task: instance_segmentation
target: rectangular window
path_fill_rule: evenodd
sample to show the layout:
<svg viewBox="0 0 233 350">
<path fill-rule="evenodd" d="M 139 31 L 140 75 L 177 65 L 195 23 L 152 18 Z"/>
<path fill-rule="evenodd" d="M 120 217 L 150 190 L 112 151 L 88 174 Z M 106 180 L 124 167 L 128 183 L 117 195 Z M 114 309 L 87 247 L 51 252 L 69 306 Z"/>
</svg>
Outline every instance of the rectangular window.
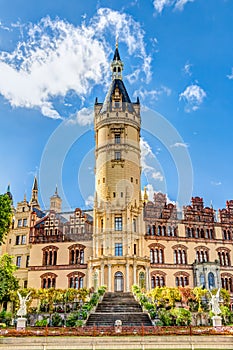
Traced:
<svg viewBox="0 0 233 350">
<path fill-rule="evenodd" d="M 28 284 L 28 281 L 26 280 L 24 280 L 23 285 L 24 288 L 27 288 Z"/>
<path fill-rule="evenodd" d="M 114 191 L 113 193 L 113 198 L 117 197 L 116 196 L 116 193 Z"/>
<path fill-rule="evenodd" d="M 115 100 L 114 107 L 116 108 L 120 108 L 120 102 L 116 101 Z"/>
<path fill-rule="evenodd" d="M 120 144 L 121 138 L 120 134 L 118 133 L 116 134 L 115 135 L 115 144 Z"/>
<path fill-rule="evenodd" d="M 134 245 L 134 255 L 136 255 L 136 249 L 137 245 L 135 243 Z"/>
<path fill-rule="evenodd" d="M 21 236 L 19 235 L 17 236 L 16 237 L 16 245 L 20 245 L 20 240 Z"/>
<path fill-rule="evenodd" d="M 27 225 L 27 219 L 23 219 L 23 227 L 26 227 Z"/>
<path fill-rule="evenodd" d="M 122 231 L 122 217 L 121 216 L 117 216 L 116 218 L 115 216 L 115 231 Z"/>
<path fill-rule="evenodd" d="M 120 151 L 116 151 L 115 154 L 115 160 L 121 160 L 121 152 Z"/>
<path fill-rule="evenodd" d="M 26 244 L 26 235 L 22 235 L 21 238 L 21 244 L 24 245 Z"/>
<path fill-rule="evenodd" d="M 29 263 L 30 257 L 29 255 L 27 256 L 26 257 L 26 267 L 29 267 Z"/>
<path fill-rule="evenodd" d="M 133 219 L 133 232 L 136 232 L 137 227 L 136 226 L 136 219 Z"/>
<path fill-rule="evenodd" d="M 22 227 L 22 219 L 19 219 L 18 222 L 18 227 Z"/>
<path fill-rule="evenodd" d="M 115 256 L 123 256 L 123 250 L 122 243 L 115 243 Z"/>
<path fill-rule="evenodd" d="M 21 256 L 17 256 L 16 259 L 16 266 L 19 267 L 21 266 Z"/>
<path fill-rule="evenodd" d="M 131 177 L 131 183 L 133 183 L 133 177 Z"/>
</svg>

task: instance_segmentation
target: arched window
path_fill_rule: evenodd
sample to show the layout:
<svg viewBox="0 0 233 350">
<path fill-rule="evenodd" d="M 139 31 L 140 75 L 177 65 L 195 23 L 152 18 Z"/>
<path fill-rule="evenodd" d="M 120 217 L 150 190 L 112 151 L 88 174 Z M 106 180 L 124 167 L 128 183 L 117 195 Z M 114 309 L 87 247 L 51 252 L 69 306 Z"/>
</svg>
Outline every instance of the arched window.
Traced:
<svg viewBox="0 0 233 350">
<path fill-rule="evenodd" d="M 184 287 L 189 285 L 189 274 L 185 272 L 179 272 L 175 274 L 175 283 L 177 287 L 180 286 Z"/>
<path fill-rule="evenodd" d="M 59 248 L 55 246 L 48 246 L 42 249 L 43 253 L 42 265 L 45 266 L 53 266 L 57 264 L 57 252 Z"/>
<path fill-rule="evenodd" d="M 173 250 L 174 260 L 174 264 L 187 264 L 187 250 L 186 252 L 187 248 L 186 247 L 181 245 L 176 245 L 178 246 L 173 246 L 174 252 Z"/>
<path fill-rule="evenodd" d="M 214 288 L 215 288 L 215 278 L 213 273 L 211 272 L 209 272 L 208 277 L 208 289 L 211 290 Z"/>
<path fill-rule="evenodd" d="M 47 273 L 45 274 L 44 274 L 40 276 L 41 280 L 41 288 L 46 289 L 52 288 L 56 288 L 56 281 L 57 275 L 53 273 Z"/>
<path fill-rule="evenodd" d="M 164 246 L 160 244 L 152 244 L 148 247 L 150 247 L 150 260 L 152 264 L 160 264 L 164 263 Z"/>
<path fill-rule="evenodd" d="M 208 262 L 209 260 L 208 248 L 207 248 L 204 246 L 200 246 L 195 248 L 196 252 L 196 259 L 198 263 Z"/>
<path fill-rule="evenodd" d="M 228 248 L 222 247 L 224 248 L 218 248 L 217 251 L 219 261 L 221 266 L 229 266 L 231 265 L 230 256 L 230 250 Z"/>
<path fill-rule="evenodd" d="M 69 250 L 69 264 L 71 265 L 75 265 L 84 264 L 84 252 L 85 246 L 80 244 L 74 244 L 68 248 Z"/>
<path fill-rule="evenodd" d="M 165 278 L 166 274 L 162 271 L 158 271 L 160 270 L 156 271 L 152 271 L 151 276 L 151 287 L 152 289 L 156 287 L 161 287 L 165 286 Z"/>
<path fill-rule="evenodd" d="M 145 288 L 145 273 L 144 272 L 140 272 L 139 275 L 139 287 L 141 288 Z"/>
<path fill-rule="evenodd" d="M 233 291 L 233 275 L 228 273 L 225 273 L 221 274 L 221 287 L 227 290 L 232 293 Z"/>
<path fill-rule="evenodd" d="M 151 226 L 149 225 L 147 225 L 147 235 L 151 235 Z"/>
<path fill-rule="evenodd" d="M 201 274 L 200 275 L 200 284 L 202 288 L 205 288 L 205 277 L 203 273 Z"/>
<path fill-rule="evenodd" d="M 161 226 L 159 224 L 158 229 L 158 236 L 161 236 L 162 230 Z"/>
<path fill-rule="evenodd" d="M 152 235 L 156 235 L 156 228 L 154 224 L 152 227 Z"/>
<path fill-rule="evenodd" d="M 68 288 L 72 288 L 77 289 L 83 288 L 83 283 L 85 274 L 81 272 L 77 271 L 76 271 L 67 275 L 68 279 Z"/>
</svg>

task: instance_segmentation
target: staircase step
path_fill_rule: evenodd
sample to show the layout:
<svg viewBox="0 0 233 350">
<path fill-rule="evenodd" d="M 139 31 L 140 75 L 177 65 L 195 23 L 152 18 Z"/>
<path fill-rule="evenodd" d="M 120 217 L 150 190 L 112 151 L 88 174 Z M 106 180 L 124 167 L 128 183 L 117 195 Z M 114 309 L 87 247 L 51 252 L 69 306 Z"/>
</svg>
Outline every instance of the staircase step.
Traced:
<svg viewBox="0 0 233 350">
<path fill-rule="evenodd" d="M 96 311 L 90 314 L 86 324 L 88 326 L 94 326 L 92 325 L 101 326 L 114 326 L 116 320 L 121 320 L 123 326 L 151 326 L 152 324 L 150 319 L 147 313 L 143 312 L 141 307 L 139 303 L 135 299 L 132 293 L 126 292 L 128 293 L 118 292 L 115 293 L 111 292 L 106 292 L 104 296 L 102 301 L 97 306 Z"/>
</svg>

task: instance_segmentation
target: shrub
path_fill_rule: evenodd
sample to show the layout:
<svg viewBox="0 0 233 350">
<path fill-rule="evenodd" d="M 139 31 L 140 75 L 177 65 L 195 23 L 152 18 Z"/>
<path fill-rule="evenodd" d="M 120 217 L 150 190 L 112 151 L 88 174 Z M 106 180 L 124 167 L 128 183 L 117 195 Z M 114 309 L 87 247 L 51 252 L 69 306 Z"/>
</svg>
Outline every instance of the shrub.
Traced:
<svg viewBox="0 0 233 350">
<path fill-rule="evenodd" d="M 71 313 L 68 317 L 66 321 L 66 325 L 70 327 L 72 327 L 76 326 L 76 322 L 78 321 L 80 316 L 79 313 L 75 312 L 77 313 Z"/>
<path fill-rule="evenodd" d="M 75 324 L 76 327 L 82 327 L 83 325 L 83 320 L 77 320 Z"/>
<path fill-rule="evenodd" d="M 49 324 L 48 323 L 47 319 L 43 319 L 41 320 L 37 320 L 35 324 L 35 326 L 41 327 L 45 327 Z"/>
<path fill-rule="evenodd" d="M 98 288 L 98 294 L 101 296 L 103 296 L 106 290 L 106 286 L 102 286 Z"/>
<path fill-rule="evenodd" d="M 186 309 L 182 308 L 175 308 L 170 311 L 171 315 L 175 317 L 175 322 L 177 326 L 186 326 L 191 324 L 192 316 L 190 311 Z"/>
<path fill-rule="evenodd" d="M 161 310 L 160 308 L 158 312 L 159 320 L 160 320 L 158 324 L 164 326 L 170 326 L 174 324 L 172 315 L 170 311 L 165 309 L 166 308 L 161 308 Z"/>
<path fill-rule="evenodd" d="M 55 313 L 54 315 L 53 313 L 52 320 L 52 326 L 62 326 L 63 322 L 63 320 L 61 316 L 57 313 Z"/>
<path fill-rule="evenodd" d="M 0 323 L 4 323 L 9 326 L 11 323 L 12 317 L 12 313 L 10 312 L 5 311 L 7 310 L 2 310 L 0 313 Z"/>
</svg>

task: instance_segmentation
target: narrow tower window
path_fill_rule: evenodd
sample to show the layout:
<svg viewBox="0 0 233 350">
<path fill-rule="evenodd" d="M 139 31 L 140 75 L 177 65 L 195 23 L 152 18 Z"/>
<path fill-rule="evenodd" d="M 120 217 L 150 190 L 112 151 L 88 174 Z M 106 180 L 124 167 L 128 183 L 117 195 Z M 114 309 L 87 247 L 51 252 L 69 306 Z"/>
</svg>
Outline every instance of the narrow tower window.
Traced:
<svg viewBox="0 0 233 350">
<path fill-rule="evenodd" d="M 115 136 L 115 144 L 120 144 L 121 138 L 119 133 L 116 133 Z"/>
<path fill-rule="evenodd" d="M 115 231 L 122 231 L 122 217 L 120 216 L 116 216 L 115 219 Z"/>
<path fill-rule="evenodd" d="M 121 152 L 120 151 L 116 151 L 115 154 L 115 160 L 121 160 Z"/>
</svg>

